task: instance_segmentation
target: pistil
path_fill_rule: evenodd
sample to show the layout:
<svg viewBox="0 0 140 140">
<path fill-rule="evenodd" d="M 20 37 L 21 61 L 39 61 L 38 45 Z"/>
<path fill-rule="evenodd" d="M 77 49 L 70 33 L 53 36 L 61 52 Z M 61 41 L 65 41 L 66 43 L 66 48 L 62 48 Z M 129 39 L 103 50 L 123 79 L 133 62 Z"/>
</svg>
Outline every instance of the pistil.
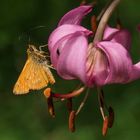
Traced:
<svg viewBox="0 0 140 140">
<path fill-rule="evenodd" d="M 53 93 L 50 91 L 50 93 L 48 93 L 48 88 L 44 90 L 44 94 L 46 98 L 47 96 L 47 99 L 50 95 L 54 98 L 64 99 L 68 99 L 79 95 L 84 91 L 86 87 L 82 86 L 84 87 L 79 88 L 79 89 L 69 93 L 65 94 Z"/>
</svg>

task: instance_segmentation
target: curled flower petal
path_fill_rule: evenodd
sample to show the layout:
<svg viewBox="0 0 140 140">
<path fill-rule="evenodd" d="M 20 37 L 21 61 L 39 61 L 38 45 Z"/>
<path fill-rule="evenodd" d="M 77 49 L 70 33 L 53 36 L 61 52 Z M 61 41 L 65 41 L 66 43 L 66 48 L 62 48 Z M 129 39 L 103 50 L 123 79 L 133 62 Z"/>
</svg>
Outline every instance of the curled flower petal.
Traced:
<svg viewBox="0 0 140 140">
<path fill-rule="evenodd" d="M 127 82 L 129 78 L 129 74 L 131 73 L 132 69 L 132 64 L 131 59 L 128 52 L 121 44 L 113 42 L 104 41 L 97 44 L 98 49 L 99 48 L 104 52 L 108 60 L 109 66 L 109 74 L 104 84 L 115 83 L 125 83 Z"/>
<path fill-rule="evenodd" d="M 130 74 L 130 77 L 128 81 L 129 82 L 136 80 L 140 78 L 140 62 L 138 63 L 134 65 L 133 64 L 132 71 Z"/>
<path fill-rule="evenodd" d="M 111 40 L 113 38 L 114 34 L 115 34 L 120 30 L 118 29 L 109 27 L 111 26 L 106 26 L 103 37 L 103 40 Z"/>
<path fill-rule="evenodd" d="M 51 34 L 48 41 L 48 45 L 50 52 L 52 50 L 56 42 L 60 39 L 70 34 L 74 33 L 78 31 L 85 32 L 85 34 L 89 35 L 93 33 L 92 32 L 81 26 L 77 25 L 74 25 L 66 24 L 64 25 L 63 25 L 55 29 Z"/>
<path fill-rule="evenodd" d="M 65 14 L 61 19 L 58 25 L 59 26 L 63 25 L 64 24 L 75 24 L 79 25 L 81 22 L 81 21 L 85 15 L 87 15 L 90 11 L 91 13 L 92 7 L 91 5 L 87 5 L 85 6 L 79 6 L 79 7 L 72 10 Z"/>
<path fill-rule="evenodd" d="M 119 43 L 128 50 L 130 50 L 131 42 L 131 36 L 129 32 L 127 30 L 123 29 L 123 30 L 118 31 L 114 36 L 111 41 L 118 42 Z"/>
<path fill-rule="evenodd" d="M 119 43 L 128 50 L 130 49 L 131 43 L 131 36 L 129 32 L 125 29 L 121 29 L 121 30 L 114 28 L 110 28 L 112 27 L 107 26 L 104 32 L 103 40 L 116 42 Z"/>
<path fill-rule="evenodd" d="M 65 46 L 61 52 L 57 66 L 57 71 L 60 76 L 65 79 L 73 79 L 77 78 L 79 79 L 85 83 L 86 79 L 86 74 L 85 69 L 86 71 L 86 64 L 85 66 L 86 60 L 86 56 L 88 44 L 87 38 L 84 33 L 80 32 L 76 32 L 73 36 L 71 36 L 65 45 Z"/>
<path fill-rule="evenodd" d="M 88 54 L 92 56 L 89 56 L 86 64 L 87 70 L 87 85 L 91 87 L 92 86 L 95 84 L 98 85 L 103 85 L 105 80 L 107 77 L 109 71 L 108 70 L 108 62 L 106 56 L 105 56 L 103 51 L 100 48 L 94 47 L 93 48 L 91 51 L 90 49 L 93 44 L 94 43 L 90 43 L 88 49 Z M 91 52 L 92 54 L 92 55 L 90 54 Z"/>
<path fill-rule="evenodd" d="M 57 66 L 58 59 L 62 51 L 62 50 L 65 46 L 65 45 L 69 39 L 74 33 L 72 34 L 70 34 L 61 38 L 61 39 L 58 40 L 60 41 L 57 41 L 53 48 L 53 50 L 50 55 L 51 59 L 51 61 L 54 67 L 56 68 Z"/>
</svg>

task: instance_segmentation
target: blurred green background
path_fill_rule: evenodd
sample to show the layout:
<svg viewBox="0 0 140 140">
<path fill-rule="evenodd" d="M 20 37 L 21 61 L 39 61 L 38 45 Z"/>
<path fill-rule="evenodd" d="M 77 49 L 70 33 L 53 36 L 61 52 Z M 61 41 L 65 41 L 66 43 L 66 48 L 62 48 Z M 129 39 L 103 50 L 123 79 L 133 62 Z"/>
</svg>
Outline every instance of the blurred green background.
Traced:
<svg viewBox="0 0 140 140">
<path fill-rule="evenodd" d="M 49 35 L 57 25 L 60 18 L 69 10 L 79 5 L 80 0 L 28 0 L 0 0 L 0 76 L 0 140 L 60 140 L 58 139 L 65 140 L 116 140 L 120 139 L 127 140 L 138 140 L 140 137 L 140 112 L 139 108 L 140 104 L 140 85 L 139 87 L 140 80 L 124 85 L 109 85 L 104 87 L 105 96 L 108 104 L 112 105 L 115 111 L 115 122 L 113 128 L 110 129 L 106 137 L 101 136 L 102 121 L 97 100 L 97 95 L 95 90 L 91 90 L 90 96 L 87 101 L 83 109 L 80 113 L 76 120 L 76 127 L 77 129 L 75 133 L 70 133 L 68 130 L 68 113 L 66 109 L 66 102 L 55 102 L 56 118 L 52 120 L 47 111 L 47 105 L 46 100 L 43 95 L 42 91 L 32 92 L 30 94 L 21 96 L 16 96 L 12 94 L 13 87 L 24 64 L 26 59 L 26 50 L 29 42 L 38 45 L 46 44 Z M 119 6 L 118 11 L 123 26 L 129 29 L 132 35 L 132 48 L 131 52 L 134 62 L 140 61 L 140 35 L 135 27 L 140 23 L 140 0 L 122 0 L 122 2 Z M 64 81 L 58 77 L 57 79 L 55 72 L 54 73 L 57 83 L 53 86 L 53 90 L 65 93 L 73 89 L 77 86 L 78 81 Z M 97 14 L 105 4 L 107 0 L 98 0 L 98 4 L 91 14 Z M 74 107 L 77 108 L 84 95 L 84 94 L 79 97 L 74 99 Z M 110 21 L 110 24 L 115 26 L 116 11 Z M 90 28 L 88 19 L 83 23 Z M 44 28 L 40 28 L 40 26 L 45 26 Z"/>
</svg>

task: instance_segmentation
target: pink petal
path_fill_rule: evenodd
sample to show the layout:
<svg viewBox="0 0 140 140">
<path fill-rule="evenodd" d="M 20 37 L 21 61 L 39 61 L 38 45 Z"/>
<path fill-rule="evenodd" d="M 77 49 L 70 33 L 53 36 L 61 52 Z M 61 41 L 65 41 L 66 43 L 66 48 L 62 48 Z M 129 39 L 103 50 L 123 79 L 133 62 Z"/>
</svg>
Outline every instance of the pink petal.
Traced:
<svg viewBox="0 0 140 140">
<path fill-rule="evenodd" d="M 105 82 L 105 84 L 110 83 L 126 83 L 128 81 L 130 74 L 132 70 L 132 64 L 130 56 L 128 53 L 128 52 L 121 44 L 113 42 L 109 42 L 105 41 L 103 42 L 101 42 L 97 44 L 97 47 L 101 49 L 105 54 L 108 60 L 109 66 L 109 74 Z"/>
<path fill-rule="evenodd" d="M 57 67 L 57 64 L 59 56 L 60 55 L 62 51 L 65 46 L 65 45 L 71 36 L 73 36 L 74 33 L 68 35 L 63 37 L 56 42 L 51 52 L 50 53 L 51 61 L 52 63 L 55 68 Z"/>
<path fill-rule="evenodd" d="M 127 30 L 123 29 L 123 30 L 118 31 L 114 36 L 111 41 L 118 42 L 119 43 L 128 50 L 130 50 L 131 42 L 131 35 Z"/>
<path fill-rule="evenodd" d="M 129 30 L 123 29 L 119 30 L 115 28 L 110 28 L 112 27 L 107 26 L 104 32 L 103 40 L 117 42 L 121 44 L 123 46 L 128 50 L 130 49 L 131 43 L 131 36 L 129 32 L 127 31 Z"/>
<path fill-rule="evenodd" d="M 85 83 L 86 81 L 86 62 L 86 58 L 88 43 L 86 36 L 82 32 L 78 32 L 71 36 L 63 48 L 59 57 L 59 59 L 57 65 L 57 71 L 60 76 L 65 79 L 79 79 Z"/>
<path fill-rule="evenodd" d="M 90 11 L 91 13 L 92 7 L 93 6 L 88 5 L 86 6 L 79 6 L 79 7 L 72 10 L 65 14 L 61 19 L 58 25 L 59 26 L 63 25 L 64 24 L 75 24 L 79 25 L 81 22 L 81 21 L 85 15 L 87 15 Z"/>
<path fill-rule="evenodd" d="M 63 38 L 63 37 L 76 32 L 78 31 L 85 32 L 86 35 L 88 35 L 92 34 L 92 32 L 81 26 L 77 25 L 70 25 L 67 24 L 63 25 L 55 29 L 51 34 L 48 41 L 48 45 L 50 52 L 52 50 L 55 44 L 59 39 Z"/>
<path fill-rule="evenodd" d="M 110 26 L 106 26 L 103 37 L 103 40 L 107 40 L 107 41 L 111 40 L 115 33 L 116 34 L 119 30 L 116 28 L 111 28 Z"/>
<path fill-rule="evenodd" d="M 134 65 L 133 64 L 132 71 L 130 74 L 130 78 L 128 82 L 130 82 L 136 80 L 140 78 L 140 62 L 138 63 Z"/>
<path fill-rule="evenodd" d="M 87 66 L 86 64 L 87 68 L 87 84 L 90 88 L 91 87 L 94 85 L 99 85 L 97 86 L 103 85 L 108 75 L 108 62 L 106 56 L 102 50 L 96 47 L 94 47 L 92 51 L 91 62 L 90 61 L 89 59 L 87 64 L 86 62 Z M 90 43 L 89 47 L 90 48 L 90 45 L 93 45 L 93 43 Z M 90 50 L 89 51 L 91 52 Z"/>
<path fill-rule="evenodd" d="M 103 52 L 99 51 L 98 51 L 96 55 L 98 56 L 96 56 L 97 58 L 94 66 L 94 70 L 92 76 L 93 80 L 96 85 L 103 85 L 106 78 L 107 78 L 109 70 L 108 69 L 108 62 L 106 58 L 106 57 Z"/>
</svg>

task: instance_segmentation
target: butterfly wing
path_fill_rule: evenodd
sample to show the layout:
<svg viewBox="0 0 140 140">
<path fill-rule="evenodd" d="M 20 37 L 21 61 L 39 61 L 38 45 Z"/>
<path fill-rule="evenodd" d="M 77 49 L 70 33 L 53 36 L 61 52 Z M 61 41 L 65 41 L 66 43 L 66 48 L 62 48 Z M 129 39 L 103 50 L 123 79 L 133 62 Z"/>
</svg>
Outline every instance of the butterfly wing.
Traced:
<svg viewBox="0 0 140 140">
<path fill-rule="evenodd" d="M 49 80 L 44 68 L 42 65 L 36 62 L 30 57 L 29 57 L 26 62 L 24 67 L 15 85 L 13 91 L 16 94 L 25 94 L 29 92 L 29 90 L 38 90 L 48 85 Z"/>
<path fill-rule="evenodd" d="M 45 65 L 44 63 L 43 69 L 44 67 L 45 74 L 46 74 L 48 79 L 51 84 L 54 84 L 55 82 L 55 80 L 53 76 L 47 63 Z"/>
</svg>

